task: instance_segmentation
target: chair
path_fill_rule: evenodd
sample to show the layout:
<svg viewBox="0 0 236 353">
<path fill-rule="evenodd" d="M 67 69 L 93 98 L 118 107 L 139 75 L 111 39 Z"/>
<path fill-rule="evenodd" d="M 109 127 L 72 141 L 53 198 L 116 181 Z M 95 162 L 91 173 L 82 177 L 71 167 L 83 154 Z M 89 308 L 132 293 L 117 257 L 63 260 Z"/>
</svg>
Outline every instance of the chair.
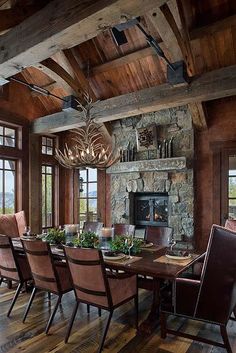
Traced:
<svg viewBox="0 0 236 353">
<path fill-rule="evenodd" d="M 145 237 L 146 241 L 151 242 L 156 245 L 158 245 L 169 246 L 169 242 L 172 236 L 173 232 L 172 228 L 168 227 L 164 227 L 148 226 L 146 228 L 146 232 Z"/>
<path fill-rule="evenodd" d="M 56 294 L 58 298 L 55 306 L 48 321 L 45 332 L 47 334 L 53 321 L 55 315 L 58 307 L 61 302 L 62 295 L 73 289 L 70 279 L 69 270 L 65 262 L 57 261 L 53 259 L 49 244 L 45 242 L 38 240 L 33 241 L 29 240 L 22 240 L 24 249 L 26 253 L 31 270 L 32 274 L 35 284 L 33 290 L 23 317 L 23 322 L 25 322 L 27 316 L 36 293 L 38 289 L 48 292 L 49 294 L 52 293 Z"/>
<path fill-rule="evenodd" d="M 113 224 L 114 230 L 114 234 L 115 236 L 124 235 L 129 235 L 134 236 L 135 232 L 135 225 L 125 224 L 119 223 L 121 224 L 115 223 L 117 224 Z"/>
<path fill-rule="evenodd" d="M 4 214 L 0 216 L 0 234 L 6 235 L 10 237 L 17 237 L 22 236 L 25 229 L 26 224 L 26 220 L 24 211 L 21 211 L 14 214 Z"/>
<path fill-rule="evenodd" d="M 165 338 L 167 333 L 218 346 L 226 349 L 228 353 L 232 353 L 226 329 L 227 323 L 236 304 L 236 298 L 235 294 L 236 288 L 236 233 L 219 226 L 213 225 L 209 240 L 201 277 L 199 280 L 195 280 L 183 278 L 177 278 L 174 284 L 171 298 L 166 297 L 161 304 L 161 337 Z M 186 317 L 191 319 L 213 324 L 220 326 L 223 343 L 216 342 L 205 338 L 184 333 L 180 331 L 171 330 L 166 327 L 166 316 L 169 314 Z"/>
<path fill-rule="evenodd" d="M 227 219 L 225 223 L 225 228 L 233 231 L 236 231 L 236 220 L 231 219 Z"/>
<path fill-rule="evenodd" d="M 101 222 L 91 222 L 87 221 L 89 222 L 84 222 L 83 228 L 83 232 L 91 231 L 92 232 L 96 233 L 97 235 L 100 234 L 101 230 L 103 226 L 103 223 Z"/>
<path fill-rule="evenodd" d="M 80 303 L 85 303 L 108 311 L 109 315 L 101 341 L 98 352 L 101 353 L 114 309 L 134 298 L 136 310 L 136 328 L 138 324 L 138 301 L 137 280 L 137 276 L 124 273 L 121 274 L 117 273 L 115 274 L 109 271 L 106 271 L 101 251 L 96 249 L 82 249 L 78 248 L 64 247 L 66 258 L 70 271 L 76 298 L 76 304 L 70 321 L 65 339 L 67 344 L 73 324 L 79 304 Z"/>
<path fill-rule="evenodd" d="M 14 281 L 18 283 L 18 285 L 11 304 L 7 314 L 8 318 L 9 317 L 16 301 L 18 297 L 23 285 L 28 281 L 32 279 L 30 268 L 26 257 L 24 254 L 16 252 L 13 247 L 11 238 L 5 235 L 0 235 L 0 282 L 1 284 L 4 278 L 10 281 Z"/>
</svg>

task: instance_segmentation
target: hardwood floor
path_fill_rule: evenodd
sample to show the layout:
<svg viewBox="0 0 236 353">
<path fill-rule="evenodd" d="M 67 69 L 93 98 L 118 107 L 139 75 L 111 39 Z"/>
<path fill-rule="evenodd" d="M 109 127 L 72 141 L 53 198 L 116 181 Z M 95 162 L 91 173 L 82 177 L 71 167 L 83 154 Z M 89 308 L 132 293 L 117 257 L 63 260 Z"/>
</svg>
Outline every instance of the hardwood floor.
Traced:
<svg viewBox="0 0 236 353">
<path fill-rule="evenodd" d="M 0 353 L 74 353 L 96 353 L 99 341 L 105 322 L 107 315 L 105 311 L 101 312 L 103 317 L 99 318 L 97 310 L 93 307 L 88 315 L 85 304 L 80 306 L 68 344 L 64 344 L 64 338 L 67 324 L 73 308 L 74 302 L 74 294 L 70 293 L 65 295 L 62 301 L 62 305 L 58 311 L 48 336 L 45 335 L 44 331 L 50 312 L 50 305 L 47 294 L 43 293 L 39 293 L 36 297 L 25 324 L 22 323 L 22 318 L 25 306 L 29 298 L 30 293 L 21 293 L 10 318 L 5 317 L 10 303 L 13 296 L 13 291 L 8 289 L 4 283 L 0 288 Z M 133 303 L 129 303 L 115 311 L 104 347 L 104 352 L 115 353 L 156 353 L 225 353 L 225 350 L 200 343 L 190 341 L 186 339 L 169 336 L 165 341 L 160 338 L 160 330 L 158 329 L 150 336 L 146 338 L 137 336 L 134 327 L 134 322 L 133 318 L 134 310 Z M 171 317 L 169 321 L 169 325 L 177 327 L 181 325 L 189 332 L 193 334 L 200 332 L 203 337 L 220 339 L 219 330 L 212 326 L 199 323 L 192 321 L 190 326 L 188 320 Z M 151 297 L 150 293 L 144 291 L 140 291 L 140 321 L 144 319 L 147 314 L 151 301 Z M 229 336 L 233 352 L 236 352 L 236 322 L 230 321 L 228 325 Z M 52 296 L 51 310 L 55 302 L 55 298 Z"/>
</svg>

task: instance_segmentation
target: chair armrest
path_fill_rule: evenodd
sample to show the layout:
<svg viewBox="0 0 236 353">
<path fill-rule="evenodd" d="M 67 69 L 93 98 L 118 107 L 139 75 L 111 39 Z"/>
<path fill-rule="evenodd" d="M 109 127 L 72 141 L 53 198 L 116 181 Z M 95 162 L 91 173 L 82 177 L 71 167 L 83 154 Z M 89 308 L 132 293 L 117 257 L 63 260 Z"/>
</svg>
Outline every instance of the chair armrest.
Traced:
<svg viewBox="0 0 236 353">
<path fill-rule="evenodd" d="M 184 278 L 177 278 L 175 284 L 175 292 L 174 296 L 175 308 L 175 313 L 185 315 L 189 316 L 193 316 L 197 300 L 201 282 L 200 280 L 196 280 Z"/>
</svg>

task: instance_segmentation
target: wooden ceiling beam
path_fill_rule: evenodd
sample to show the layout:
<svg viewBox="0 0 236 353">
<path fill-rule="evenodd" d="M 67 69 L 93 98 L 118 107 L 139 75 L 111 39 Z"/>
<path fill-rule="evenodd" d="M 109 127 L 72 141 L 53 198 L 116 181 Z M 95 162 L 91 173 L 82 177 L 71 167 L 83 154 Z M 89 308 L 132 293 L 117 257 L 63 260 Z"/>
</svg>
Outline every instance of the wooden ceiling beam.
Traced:
<svg viewBox="0 0 236 353">
<path fill-rule="evenodd" d="M 236 65 L 209 72 L 204 74 L 199 77 L 194 77 L 188 86 L 173 87 L 168 84 L 165 84 L 120 96 L 101 101 L 97 103 L 96 111 L 98 118 L 95 120 L 100 123 L 124 118 L 141 114 L 193 103 L 212 100 L 224 97 L 232 96 L 236 94 Z M 76 118 L 78 122 L 81 118 L 79 112 L 75 112 L 71 115 L 65 117 L 65 113 L 62 112 L 58 114 L 64 118 L 63 122 L 57 121 L 56 115 L 52 116 L 44 117 L 37 119 L 32 123 L 32 130 L 37 133 L 61 131 L 71 128 L 69 119 L 73 119 L 73 125 Z M 41 119 L 44 121 L 44 130 L 42 130 Z M 66 119 L 66 126 L 63 125 Z"/>
<path fill-rule="evenodd" d="M 167 0 L 151 0 L 147 1 L 141 0 L 100 0 L 95 2 L 92 0 L 83 1 L 71 0 L 53 0 L 41 10 L 36 13 L 0 37 L 0 77 L 6 78 L 17 73 L 27 66 L 33 66 L 37 63 L 51 56 L 61 49 L 70 48 L 94 37 L 109 27 L 124 21 L 127 17 L 130 18 L 139 16 L 155 7 L 163 5 Z"/>
<path fill-rule="evenodd" d="M 236 14 L 234 15 L 233 15 L 217 21 L 208 25 L 201 27 L 192 29 L 189 34 L 190 36 L 190 40 L 200 39 L 201 38 L 205 36 L 211 35 L 229 28 L 233 26 L 236 26 Z"/>
</svg>

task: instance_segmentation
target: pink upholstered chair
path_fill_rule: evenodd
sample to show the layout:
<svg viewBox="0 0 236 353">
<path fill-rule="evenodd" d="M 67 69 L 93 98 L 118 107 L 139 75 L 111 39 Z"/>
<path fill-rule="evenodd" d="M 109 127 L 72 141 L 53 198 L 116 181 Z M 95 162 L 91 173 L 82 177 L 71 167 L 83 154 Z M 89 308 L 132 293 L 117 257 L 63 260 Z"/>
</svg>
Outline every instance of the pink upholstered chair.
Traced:
<svg viewBox="0 0 236 353">
<path fill-rule="evenodd" d="M 24 211 L 21 211 L 14 214 L 8 214 L 0 215 L 0 234 L 6 235 L 10 237 L 17 237 L 22 235 L 25 229 L 26 224 L 26 220 Z"/>
<path fill-rule="evenodd" d="M 24 254 L 15 252 L 13 247 L 11 238 L 5 235 L 0 235 L 0 283 L 5 279 L 12 281 L 19 283 L 18 284 L 15 294 L 7 314 L 8 318 L 18 297 L 23 285 L 28 281 L 32 279 L 30 268 L 26 257 Z"/>
<path fill-rule="evenodd" d="M 76 298 L 76 304 L 70 321 L 65 339 L 65 342 L 67 342 L 72 328 L 79 304 L 82 303 L 88 304 L 108 311 L 109 315 L 103 335 L 100 344 L 98 352 L 101 353 L 113 312 L 116 308 L 129 301 L 134 298 L 136 310 L 136 328 L 138 324 L 138 301 L 137 280 L 137 276 L 124 273 L 113 273 L 109 271 L 106 271 L 101 251 L 96 249 L 84 249 L 68 247 L 64 247 L 65 253 L 70 271 Z"/>
<path fill-rule="evenodd" d="M 225 228 L 236 232 L 236 220 L 231 219 L 227 219 L 225 223 Z"/>
<path fill-rule="evenodd" d="M 22 240 L 23 244 L 28 260 L 31 270 L 32 276 L 34 280 L 35 284 L 23 318 L 23 322 L 25 321 L 34 298 L 37 290 L 39 289 L 47 292 L 56 294 L 58 297 L 55 307 L 51 314 L 46 327 L 46 334 L 47 334 L 53 321 L 55 315 L 58 307 L 61 301 L 62 295 L 72 290 L 73 288 L 70 279 L 69 270 L 66 263 L 59 261 L 55 261 L 52 256 L 49 244 L 38 240 L 34 241 L 28 240 Z"/>
<path fill-rule="evenodd" d="M 121 223 L 117 223 L 113 225 L 114 229 L 114 234 L 115 236 L 124 235 L 129 235 L 134 236 L 135 230 L 135 225 L 125 224 Z"/>
</svg>

